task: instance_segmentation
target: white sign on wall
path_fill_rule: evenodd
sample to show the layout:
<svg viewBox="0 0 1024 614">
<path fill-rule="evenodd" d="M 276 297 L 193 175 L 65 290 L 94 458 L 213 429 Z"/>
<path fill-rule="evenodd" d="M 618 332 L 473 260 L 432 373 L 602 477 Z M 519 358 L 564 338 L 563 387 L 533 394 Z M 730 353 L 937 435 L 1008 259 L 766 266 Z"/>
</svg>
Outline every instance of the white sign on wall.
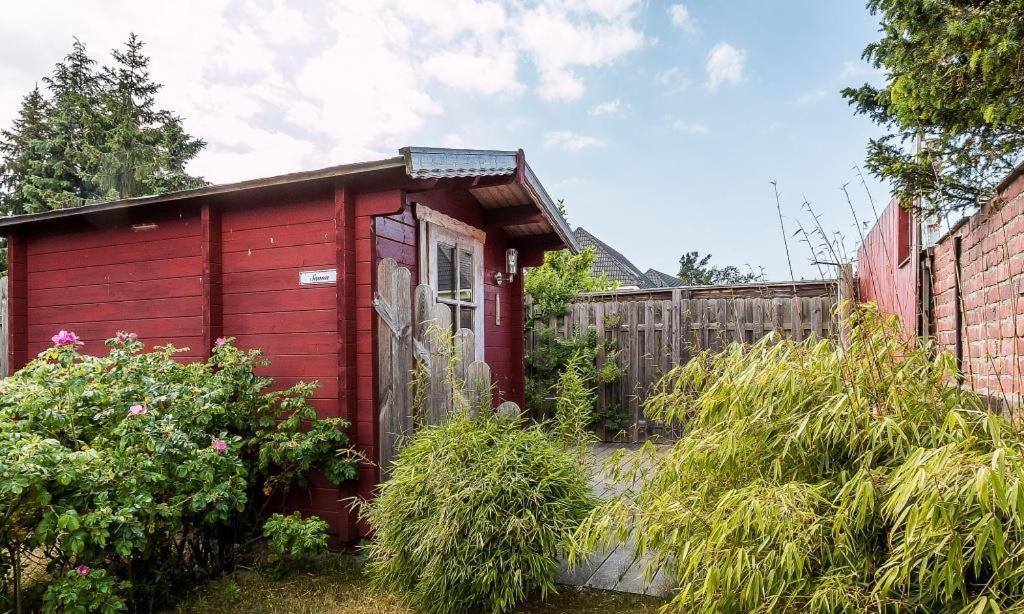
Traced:
<svg viewBox="0 0 1024 614">
<path fill-rule="evenodd" d="M 299 280 L 301 285 L 308 285 L 331 284 L 337 282 L 337 269 L 323 269 L 325 270 L 303 271 L 299 273 Z"/>
</svg>

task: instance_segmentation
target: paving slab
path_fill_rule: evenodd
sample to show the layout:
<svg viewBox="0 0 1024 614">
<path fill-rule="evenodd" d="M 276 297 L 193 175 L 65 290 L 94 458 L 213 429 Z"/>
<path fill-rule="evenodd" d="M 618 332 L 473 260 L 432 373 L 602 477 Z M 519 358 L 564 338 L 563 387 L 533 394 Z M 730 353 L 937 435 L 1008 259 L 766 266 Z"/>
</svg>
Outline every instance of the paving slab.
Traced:
<svg viewBox="0 0 1024 614">
<path fill-rule="evenodd" d="M 668 575 L 659 570 L 650 582 L 644 581 L 643 572 L 651 558 L 645 557 L 639 559 L 635 556 L 632 541 L 628 541 L 598 552 L 575 568 L 569 569 L 564 560 L 557 581 L 561 584 L 656 596 L 669 596 L 672 588 Z M 632 488 L 636 485 L 627 479 L 618 481 L 612 480 L 603 464 L 619 449 L 636 450 L 636 444 L 603 443 L 595 446 L 592 460 L 596 471 L 591 481 L 594 495 L 602 499 L 609 499 Z"/>
</svg>

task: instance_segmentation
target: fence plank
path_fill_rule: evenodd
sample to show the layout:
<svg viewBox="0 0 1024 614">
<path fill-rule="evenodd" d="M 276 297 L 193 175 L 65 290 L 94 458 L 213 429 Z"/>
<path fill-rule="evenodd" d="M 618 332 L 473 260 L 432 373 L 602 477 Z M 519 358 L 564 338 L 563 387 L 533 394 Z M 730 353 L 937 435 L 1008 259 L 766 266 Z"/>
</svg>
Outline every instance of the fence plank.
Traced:
<svg viewBox="0 0 1024 614">
<path fill-rule="evenodd" d="M 412 411 L 409 395 L 412 364 L 412 340 L 410 295 L 411 277 L 408 269 L 398 266 L 394 259 L 386 258 L 379 262 L 377 274 L 378 290 L 374 300 L 374 306 L 378 315 L 378 392 L 381 405 L 378 417 L 379 439 L 379 452 L 378 459 L 382 480 L 387 478 L 399 439 L 412 429 Z"/>
<path fill-rule="evenodd" d="M 473 331 L 469 329 L 462 328 L 455 334 L 454 341 L 454 350 L 455 360 L 454 369 L 456 377 L 461 381 L 467 381 L 467 369 L 475 360 L 475 335 Z"/>
<path fill-rule="evenodd" d="M 488 364 L 479 360 L 469 365 L 466 371 L 467 375 L 465 382 L 466 395 L 470 410 L 475 415 L 481 411 L 490 410 L 492 402 L 491 370 Z"/>
<path fill-rule="evenodd" d="M 803 339 L 812 334 L 820 338 L 831 337 L 836 331 L 830 316 L 838 300 L 835 292 L 803 297 L 770 295 L 752 296 L 747 288 L 736 288 L 736 295 L 730 295 L 730 287 L 724 287 L 711 298 L 695 297 L 685 288 L 671 291 L 671 300 L 655 299 L 620 300 L 614 295 L 572 304 L 563 318 L 550 318 L 549 325 L 555 334 L 564 337 L 595 330 L 599 341 L 608 341 L 616 350 L 621 373 L 617 381 L 598 387 L 596 410 L 603 412 L 614 406 L 625 412 L 627 438 L 636 442 L 649 433 L 661 433 L 669 426 L 658 424 L 646 424 L 642 411 L 643 399 L 660 377 L 673 367 L 687 363 L 699 350 L 723 350 L 730 342 L 751 343 L 774 331 L 783 338 Z M 602 349 L 596 358 L 599 368 L 610 358 Z M 539 333 L 531 332 L 526 347 L 536 347 Z M 598 435 L 607 441 L 617 434 L 598 428 Z"/>
</svg>

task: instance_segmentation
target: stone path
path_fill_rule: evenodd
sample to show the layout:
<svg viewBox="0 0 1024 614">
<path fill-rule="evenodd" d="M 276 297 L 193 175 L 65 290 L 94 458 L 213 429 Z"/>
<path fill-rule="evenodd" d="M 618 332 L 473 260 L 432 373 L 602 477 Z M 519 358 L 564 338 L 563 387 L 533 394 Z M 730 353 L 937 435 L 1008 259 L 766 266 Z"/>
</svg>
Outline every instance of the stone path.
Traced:
<svg viewBox="0 0 1024 614">
<path fill-rule="evenodd" d="M 564 564 L 556 581 L 562 584 L 587 587 L 621 592 L 662 596 L 667 596 L 672 588 L 668 579 L 659 571 L 649 586 L 643 581 L 642 572 L 649 558 L 637 559 L 634 555 L 632 544 L 628 542 L 604 551 L 597 552 L 591 558 L 574 569 L 570 569 Z M 595 466 L 599 470 L 592 480 L 595 495 L 603 499 L 607 499 L 624 492 L 633 486 L 629 481 L 614 482 L 601 469 L 609 457 L 618 449 L 635 449 L 639 446 L 629 444 L 603 443 L 595 447 Z"/>
</svg>

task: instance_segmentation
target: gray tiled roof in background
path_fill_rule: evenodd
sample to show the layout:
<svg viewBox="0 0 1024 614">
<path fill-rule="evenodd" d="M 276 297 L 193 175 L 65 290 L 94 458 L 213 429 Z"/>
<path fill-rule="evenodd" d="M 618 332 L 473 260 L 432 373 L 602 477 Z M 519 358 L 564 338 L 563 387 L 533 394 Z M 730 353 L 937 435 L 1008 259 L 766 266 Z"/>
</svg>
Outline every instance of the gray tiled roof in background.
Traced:
<svg viewBox="0 0 1024 614">
<path fill-rule="evenodd" d="M 624 287 L 635 287 L 639 289 L 652 289 L 683 286 L 684 282 L 675 276 L 650 268 L 645 274 L 622 254 L 599 239 L 581 227 L 577 227 L 573 232 L 582 248 L 593 247 L 595 251 L 595 260 L 593 268 L 593 274 L 598 275 L 604 274 Z"/>
<path fill-rule="evenodd" d="M 649 268 L 645 274 L 646 277 L 659 288 L 682 287 L 686 285 L 684 281 L 673 275 L 651 268 Z"/>
</svg>

